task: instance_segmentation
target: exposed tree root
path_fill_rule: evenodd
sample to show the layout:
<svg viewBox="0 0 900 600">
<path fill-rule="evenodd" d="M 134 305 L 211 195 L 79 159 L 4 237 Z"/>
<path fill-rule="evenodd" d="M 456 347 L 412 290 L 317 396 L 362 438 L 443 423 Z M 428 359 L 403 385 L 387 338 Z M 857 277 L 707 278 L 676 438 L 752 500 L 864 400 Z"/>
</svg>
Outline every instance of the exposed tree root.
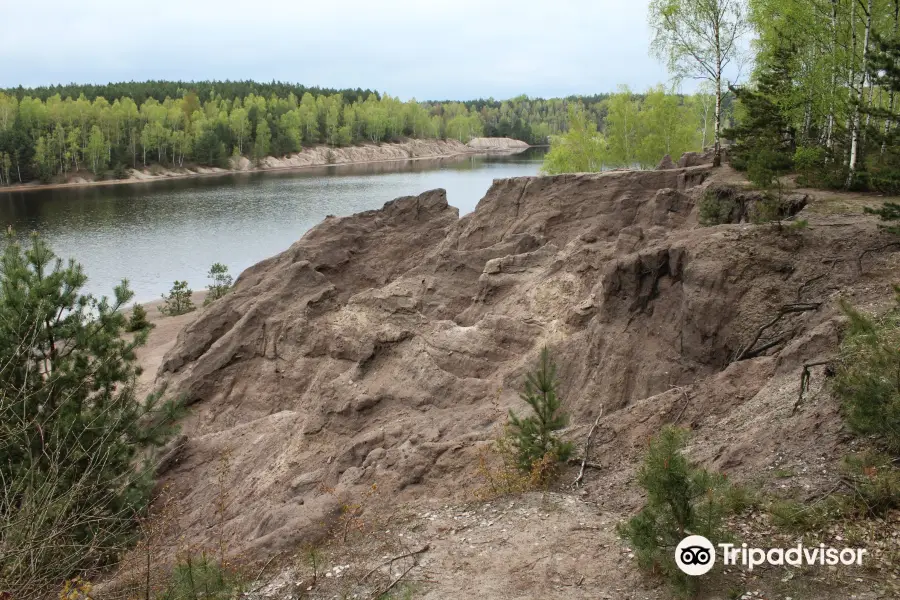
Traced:
<svg viewBox="0 0 900 600">
<path fill-rule="evenodd" d="M 745 346 L 736 356 L 732 362 L 736 362 L 758 356 L 767 350 L 787 340 L 791 336 L 787 334 L 782 335 L 768 342 L 757 348 L 756 345 L 766 330 L 780 322 L 786 315 L 817 310 L 821 305 L 821 303 L 794 303 L 784 305 L 780 308 L 776 316 L 757 330 L 751 342 Z"/>
</svg>

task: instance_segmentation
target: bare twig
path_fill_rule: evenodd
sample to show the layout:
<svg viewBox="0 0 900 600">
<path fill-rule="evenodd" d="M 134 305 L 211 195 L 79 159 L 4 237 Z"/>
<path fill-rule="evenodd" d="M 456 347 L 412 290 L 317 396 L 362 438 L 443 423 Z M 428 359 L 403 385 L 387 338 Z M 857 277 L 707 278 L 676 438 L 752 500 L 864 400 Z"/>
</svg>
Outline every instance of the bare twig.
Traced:
<svg viewBox="0 0 900 600">
<path fill-rule="evenodd" d="M 603 415 L 604 409 L 603 405 L 601 405 L 599 414 L 595 420 L 589 431 L 585 445 L 583 458 L 581 462 L 581 467 L 578 475 L 573 483 L 573 487 L 579 486 L 583 480 L 585 468 L 588 462 L 592 443 L 595 431 Z"/>
<path fill-rule="evenodd" d="M 376 566 L 363 576 L 358 582 L 359 585 L 376 571 L 385 566 L 391 565 L 395 562 L 404 558 L 413 557 L 423 553 L 430 549 L 430 545 L 427 544 L 418 550 L 408 552 L 404 554 L 396 556 Z M 386 589 L 382 594 L 386 592 Z"/>
<path fill-rule="evenodd" d="M 272 562 L 276 558 L 282 554 L 282 551 L 275 554 L 267 561 L 254 579 L 250 587 L 254 587 L 262 575 Z"/>
<path fill-rule="evenodd" d="M 403 573 L 394 580 L 386 587 L 382 590 L 378 591 L 370 597 L 374 600 L 382 597 L 386 594 L 395 586 L 414 568 L 418 566 L 418 562 L 414 561 Z"/>
<path fill-rule="evenodd" d="M 680 412 L 673 422 L 673 425 L 677 425 L 684 413 L 690 401 L 690 397 L 683 388 L 681 391 L 685 401 Z"/>
</svg>

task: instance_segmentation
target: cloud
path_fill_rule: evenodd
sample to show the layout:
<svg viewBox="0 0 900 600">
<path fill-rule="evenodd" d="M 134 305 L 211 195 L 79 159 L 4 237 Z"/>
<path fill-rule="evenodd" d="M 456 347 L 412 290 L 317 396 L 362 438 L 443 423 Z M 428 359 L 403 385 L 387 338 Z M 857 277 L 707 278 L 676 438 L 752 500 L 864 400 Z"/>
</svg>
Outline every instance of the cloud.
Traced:
<svg viewBox="0 0 900 600">
<path fill-rule="evenodd" d="M 80 3 L 45 0 L 39 6 L 19 2 L 4 9 L 3 34 L 0 38 L 0 87 L 154 79 L 275 79 L 311 85 L 378 89 L 405 99 L 466 99 L 476 97 L 505 98 L 520 94 L 551 96 L 612 91 L 621 82 L 639 90 L 667 79 L 664 68 L 648 55 L 649 31 L 646 22 L 646 0 L 475 1 L 345 0 L 340 1 L 272 0 L 263 3 L 201 0 L 155 0 L 147 4 L 102 0 Z"/>
</svg>

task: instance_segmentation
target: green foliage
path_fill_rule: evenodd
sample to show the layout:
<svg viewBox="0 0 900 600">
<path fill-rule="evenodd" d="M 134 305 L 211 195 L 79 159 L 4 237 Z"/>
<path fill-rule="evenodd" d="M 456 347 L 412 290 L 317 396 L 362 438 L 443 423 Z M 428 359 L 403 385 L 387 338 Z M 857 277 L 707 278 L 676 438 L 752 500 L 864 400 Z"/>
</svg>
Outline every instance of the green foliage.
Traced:
<svg viewBox="0 0 900 600">
<path fill-rule="evenodd" d="M 128 174 L 127 167 L 122 163 L 116 163 L 113 167 L 113 178 L 120 180 L 128 178 Z"/>
<path fill-rule="evenodd" d="M 638 482 L 647 494 L 647 502 L 638 514 L 618 528 L 620 534 L 632 543 L 640 567 L 660 573 L 680 588 L 688 589 L 697 581 L 683 574 L 675 563 L 673 549 L 686 535 L 702 535 L 715 544 L 725 540 L 727 535 L 723 528 L 723 519 L 729 509 L 740 505 L 729 492 L 724 475 L 709 472 L 692 464 L 682 453 L 688 432 L 668 425 L 650 443 L 650 447 L 638 474 Z"/>
<path fill-rule="evenodd" d="M 132 310 L 132 313 L 127 325 L 127 330 L 130 332 L 144 331 L 150 329 L 154 326 L 148 319 L 148 315 L 146 309 L 140 304 L 135 303 Z"/>
<path fill-rule="evenodd" d="M 845 415 L 850 426 L 860 433 L 877 435 L 891 452 L 900 455 L 900 307 L 896 307 L 883 317 L 874 317 L 863 314 L 844 302 L 841 307 L 849 319 L 849 324 L 841 345 L 833 387 L 834 391 L 843 402 Z"/>
<path fill-rule="evenodd" d="M 780 99 L 792 84 L 791 60 L 794 50 L 788 46 L 776 50 L 773 58 L 758 67 L 756 87 L 734 87 L 733 91 L 739 104 L 739 123 L 723 133 L 733 141 L 729 154 L 732 166 L 740 170 L 747 170 L 752 182 L 758 187 L 767 188 L 777 175 L 788 172 L 792 166 L 796 133 L 779 105 Z"/>
<path fill-rule="evenodd" d="M 136 377 L 140 374 L 134 351 L 147 339 L 143 332 L 125 341 L 126 319 L 121 309 L 133 296 L 125 281 L 115 288 L 113 301 L 81 293 L 87 278 L 79 264 L 58 259 L 46 243 L 35 235 L 24 249 L 9 232 L 0 261 L 0 478 L 4 482 L 0 505 L 0 591 L 12 590 L 22 597 L 41 597 L 48 589 L 83 568 L 101 565 L 112 559 L 127 541 L 136 516 L 145 510 L 155 474 L 148 450 L 161 446 L 172 434 L 181 406 L 156 394 L 141 402 L 135 398 Z"/>
<path fill-rule="evenodd" d="M 891 511 L 900 507 L 900 471 L 894 465 L 890 457 L 870 452 L 846 456 L 841 466 L 841 476 L 848 489 L 846 493 L 830 494 L 813 503 L 790 500 L 774 500 L 767 506 L 774 524 L 781 528 L 798 532 L 819 532 L 833 525 L 836 521 L 872 518 L 882 518 Z"/>
<path fill-rule="evenodd" d="M 797 184 L 815 186 L 822 185 L 825 172 L 827 152 L 822 148 L 818 147 L 809 147 L 801 146 L 796 149 L 793 158 L 794 167 L 798 175 Z"/>
<path fill-rule="evenodd" d="M 211 282 L 208 289 L 208 293 L 204 301 L 205 306 L 222 297 L 231 290 L 233 283 L 232 277 L 228 273 L 228 267 L 221 263 L 214 263 L 207 274 Z"/>
<path fill-rule="evenodd" d="M 900 507 L 900 471 L 894 466 L 894 462 L 890 457 L 872 452 L 866 452 L 845 457 L 842 467 L 842 474 L 852 488 L 853 493 L 850 498 L 852 510 L 859 517 L 883 517 L 891 511 Z"/>
<path fill-rule="evenodd" d="M 550 358 L 549 351 L 545 346 L 541 352 L 539 363 L 535 370 L 528 373 L 524 388 L 520 396 L 532 409 L 532 414 L 526 417 L 520 418 L 511 409 L 509 413 L 509 433 L 516 449 L 516 463 L 521 472 L 531 472 L 536 464 L 550 457 L 555 461 L 564 462 L 569 458 L 573 450 L 572 444 L 559 439 L 555 432 L 567 426 L 568 416 L 561 409 L 561 400 L 557 394 L 556 366 Z"/>
<path fill-rule="evenodd" d="M 258 163 L 268 155 L 285 155 L 299 151 L 303 145 L 326 144 L 334 148 L 362 142 L 380 143 L 403 138 L 467 140 L 475 136 L 511 137 L 535 144 L 545 144 L 552 138 L 566 133 L 569 107 L 584 106 L 584 118 L 598 129 L 610 114 L 612 130 L 617 130 L 623 94 L 544 99 L 521 96 L 507 100 L 482 99 L 465 102 L 403 102 L 394 97 L 361 90 L 332 91 L 278 83 L 228 82 L 200 82 L 173 87 L 172 82 L 129 83 L 106 86 L 63 86 L 28 90 L 21 88 L 0 93 L 0 186 L 39 178 L 48 181 L 87 167 L 98 177 L 112 164 L 115 177 L 125 176 L 125 168 L 180 167 L 187 163 L 228 169 L 231 157 L 246 156 Z M 709 128 L 708 111 L 701 113 L 696 106 L 709 106 L 708 94 L 692 97 L 663 93 L 661 87 L 648 91 L 645 102 L 647 124 L 640 139 L 642 157 L 679 152 L 682 135 L 691 134 L 691 144 L 698 144 Z M 642 95 L 628 93 L 626 104 L 641 103 Z M 634 165 L 634 147 L 627 165 Z"/>
<path fill-rule="evenodd" d="M 568 132 L 559 136 L 554 136 L 551 140 L 551 148 L 545 157 L 542 167 L 542 173 L 553 174 L 575 172 L 592 172 L 602 170 L 605 143 L 602 136 L 597 133 L 597 124 L 589 119 L 583 107 L 570 103 L 568 114 Z"/>
<path fill-rule="evenodd" d="M 168 295 L 163 295 L 164 304 L 158 308 L 161 313 L 168 316 L 178 316 L 192 311 L 196 308 L 192 301 L 192 290 L 188 288 L 188 283 L 185 281 L 178 281 L 176 280 Z"/>
<path fill-rule="evenodd" d="M 246 585 L 241 574 L 202 552 L 199 556 L 189 555 L 185 556 L 175 565 L 166 588 L 155 596 L 156 600 L 232 600 L 240 596 Z"/>
<path fill-rule="evenodd" d="M 709 188 L 703 193 L 698 206 L 700 224 L 704 226 L 709 226 L 732 223 L 734 222 L 735 212 L 739 208 L 739 204 L 735 197 L 735 192 L 732 188 L 720 187 L 718 188 Z"/>
</svg>

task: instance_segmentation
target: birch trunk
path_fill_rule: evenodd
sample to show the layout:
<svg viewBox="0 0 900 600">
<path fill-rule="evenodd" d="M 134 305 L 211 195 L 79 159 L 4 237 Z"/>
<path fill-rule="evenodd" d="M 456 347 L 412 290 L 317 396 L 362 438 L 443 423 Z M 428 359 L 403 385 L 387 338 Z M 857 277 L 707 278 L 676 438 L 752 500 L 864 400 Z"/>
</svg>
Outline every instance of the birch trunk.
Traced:
<svg viewBox="0 0 900 600">
<path fill-rule="evenodd" d="M 859 151 L 860 123 L 860 104 L 862 101 L 863 90 L 859 89 L 855 91 L 851 90 L 854 94 L 853 119 L 851 133 L 850 156 L 848 168 L 848 175 L 846 185 L 849 188 L 852 184 L 855 177 Z M 866 73 L 868 53 L 868 46 L 871 30 L 872 14 L 872 0 L 868 0 L 867 6 L 866 23 L 862 59 L 863 85 L 866 78 L 865 73 Z"/>
</svg>

